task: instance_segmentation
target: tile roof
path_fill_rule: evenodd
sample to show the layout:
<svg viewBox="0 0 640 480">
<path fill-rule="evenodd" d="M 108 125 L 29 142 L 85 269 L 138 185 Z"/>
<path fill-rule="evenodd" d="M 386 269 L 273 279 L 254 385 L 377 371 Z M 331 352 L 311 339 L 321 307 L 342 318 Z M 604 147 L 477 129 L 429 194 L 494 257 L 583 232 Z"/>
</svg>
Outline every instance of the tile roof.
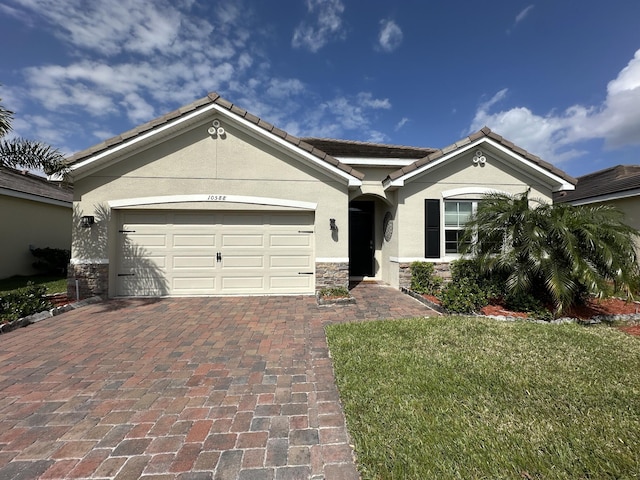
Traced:
<svg viewBox="0 0 640 480">
<path fill-rule="evenodd" d="M 0 167 L 0 188 L 26 194 L 34 195 L 39 197 L 71 203 L 73 200 L 73 194 L 72 187 L 56 182 L 49 181 L 45 178 L 27 172 L 4 167 Z"/>
<path fill-rule="evenodd" d="M 417 159 L 422 158 L 436 151 L 434 148 L 393 145 L 357 141 L 322 138 L 308 137 L 301 140 L 312 145 L 333 156 L 361 158 L 384 158 Z"/>
<path fill-rule="evenodd" d="M 361 180 L 364 178 L 364 174 L 347 165 L 343 164 L 330 155 L 316 147 L 278 128 L 221 97 L 214 92 L 191 103 L 98 144 L 82 151 L 76 153 L 67 158 L 67 164 L 71 165 L 143 134 L 165 125 L 187 114 L 212 104 L 219 106 L 271 133 L 291 144 L 313 155 L 319 159 Z"/>
<path fill-rule="evenodd" d="M 602 170 L 578 177 L 575 191 L 563 192 L 559 192 L 554 197 L 554 201 L 561 202 L 569 202 L 588 199 L 605 195 L 621 193 L 628 191 L 640 189 L 640 165 L 619 165 Z"/>
<path fill-rule="evenodd" d="M 570 183 L 575 184 L 577 180 L 551 164 L 547 162 L 519 147 L 492 131 L 487 127 L 483 127 L 482 129 L 444 148 L 437 150 L 423 158 L 409 165 L 390 173 L 385 181 L 393 181 L 434 161 L 453 151 L 463 147 L 484 137 L 489 138 L 499 143 L 503 146 Z"/>
</svg>

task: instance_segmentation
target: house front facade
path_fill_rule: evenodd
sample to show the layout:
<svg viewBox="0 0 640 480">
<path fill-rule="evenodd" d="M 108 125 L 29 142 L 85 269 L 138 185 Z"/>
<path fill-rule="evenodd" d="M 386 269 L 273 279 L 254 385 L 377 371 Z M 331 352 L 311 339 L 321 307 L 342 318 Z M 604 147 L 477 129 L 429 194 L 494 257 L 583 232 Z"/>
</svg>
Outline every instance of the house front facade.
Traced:
<svg viewBox="0 0 640 480">
<path fill-rule="evenodd" d="M 398 287 L 409 285 L 408 265 L 417 259 L 444 264 L 458 257 L 458 234 L 484 193 L 497 191 L 515 194 L 531 188 L 531 196 L 551 202 L 555 193 L 572 189 L 576 180 L 486 128 L 443 149 L 406 147 L 326 139 L 295 137 L 212 93 L 202 99 L 68 158 L 74 182 L 73 244 L 69 283 L 74 290 L 77 281 L 83 295 L 126 296 L 259 295 L 312 294 L 324 286 L 346 286 L 350 280 L 373 279 Z"/>
<path fill-rule="evenodd" d="M 30 251 L 35 248 L 49 248 L 69 250 L 71 245 L 72 211 L 73 194 L 70 187 L 46 179 L 30 173 L 6 167 L 0 167 L 0 250 L 2 254 L 0 264 L 0 278 L 6 278 L 17 275 L 26 276 L 40 273 L 33 265 L 36 260 Z"/>
</svg>

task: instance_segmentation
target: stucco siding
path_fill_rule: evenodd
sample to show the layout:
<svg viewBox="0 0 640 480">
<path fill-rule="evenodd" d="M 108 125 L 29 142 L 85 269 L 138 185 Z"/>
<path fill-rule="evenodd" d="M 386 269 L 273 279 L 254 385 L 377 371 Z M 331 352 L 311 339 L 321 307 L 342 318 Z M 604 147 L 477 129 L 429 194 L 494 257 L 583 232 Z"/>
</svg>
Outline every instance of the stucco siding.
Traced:
<svg viewBox="0 0 640 480">
<path fill-rule="evenodd" d="M 278 149 L 259 141 L 231 125 L 225 125 L 226 135 L 212 138 L 207 132 L 210 121 L 171 139 L 142 151 L 113 165 L 76 180 L 74 187 L 76 216 L 96 215 L 96 224 L 88 232 L 76 227 L 71 257 L 80 262 L 88 259 L 113 260 L 117 253 L 117 209 L 110 209 L 109 202 L 162 196 L 175 197 L 196 195 L 257 197 L 315 204 L 315 256 L 325 260 L 334 258 L 344 260 L 348 255 L 348 188 L 345 180 L 337 178 Z M 271 210 L 293 211 L 296 207 L 273 205 L 229 202 L 225 201 L 164 203 L 125 208 L 223 210 L 227 209 L 236 211 Z M 329 228 L 329 218 L 335 218 L 339 229 L 338 235 L 333 235 Z"/>
<path fill-rule="evenodd" d="M 29 275 L 39 273 L 31 266 L 36 259 L 30 252 L 29 248 L 30 244 L 37 248 L 49 248 L 70 249 L 71 243 L 71 231 L 72 211 L 70 207 L 59 206 L 23 199 L 5 196 L 0 196 L 0 223 L 2 230 L 0 237 L 0 250 L 2 254 L 2 260 L 0 264 L 0 278 L 5 278 L 15 275 Z"/>
<path fill-rule="evenodd" d="M 482 166 L 472 163 L 473 152 L 469 152 L 456 159 L 425 173 L 411 181 L 398 191 L 398 209 L 397 222 L 400 226 L 398 254 L 400 258 L 424 258 L 424 199 L 444 199 L 444 192 L 467 188 L 476 190 L 491 189 L 512 194 L 522 193 L 531 186 L 530 198 L 538 198 L 550 203 L 552 199 L 552 193 L 548 188 L 534 182 L 532 178 L 509 166 L 509 164 L 492 156 L 488 156 L 488 162 Z M 467 194 L 462 198 L 481 198 L 482 194 Z"/>
</svg>

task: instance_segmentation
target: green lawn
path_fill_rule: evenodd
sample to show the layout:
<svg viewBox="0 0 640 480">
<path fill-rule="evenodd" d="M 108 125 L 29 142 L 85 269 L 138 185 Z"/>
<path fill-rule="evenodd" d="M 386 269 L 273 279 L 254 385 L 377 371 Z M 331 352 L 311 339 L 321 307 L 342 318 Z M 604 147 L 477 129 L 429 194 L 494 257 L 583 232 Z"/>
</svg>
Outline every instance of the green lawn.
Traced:
<svg viewBox="0 0 640 480">
<path fill-rule="evenodd" d="M 640 478 L 640 340 L 608 327 L 584 327 L 576 325 L 552 325 L 456 317 L 441 317 L 413 320 L 357 323 L 328 326 L 327 333 L 340 393 L 363 479 L 623 479 Z"/>
<path fill-rule="evenodd" d="M 0 295 L 27 286 L 27 283 L 30 281 L 37 285 L 45 285 L 48 294 L 59 293 L 64 293 L 67 289 L 67 281 L 66 277 L 47 275 L 36 275 L 34 276 L 16 276 L 0 280 Z"/>
</svg>

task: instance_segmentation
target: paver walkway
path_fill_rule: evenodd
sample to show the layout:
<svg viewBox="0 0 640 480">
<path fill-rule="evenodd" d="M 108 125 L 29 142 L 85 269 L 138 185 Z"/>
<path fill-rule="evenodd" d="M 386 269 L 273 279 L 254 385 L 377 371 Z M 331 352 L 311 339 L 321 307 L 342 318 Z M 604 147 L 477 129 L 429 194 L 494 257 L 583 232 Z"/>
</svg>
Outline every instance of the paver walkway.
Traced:
<svg viewBox="0 0 640 480">
<path fill-rule="evenodd" d="M 44 478 L 189 479 L 358 479 L 334 379 L 323 327 L 331 322 L 432 315 L 433 311 L 408 296 L 384 285 L 361 284 L 352 291 L 358 302 L 354 305 L 319 307 L 312 296 L 114 300 L 88 306 L 0 336 L 0 480 Z"/>
</svg>

